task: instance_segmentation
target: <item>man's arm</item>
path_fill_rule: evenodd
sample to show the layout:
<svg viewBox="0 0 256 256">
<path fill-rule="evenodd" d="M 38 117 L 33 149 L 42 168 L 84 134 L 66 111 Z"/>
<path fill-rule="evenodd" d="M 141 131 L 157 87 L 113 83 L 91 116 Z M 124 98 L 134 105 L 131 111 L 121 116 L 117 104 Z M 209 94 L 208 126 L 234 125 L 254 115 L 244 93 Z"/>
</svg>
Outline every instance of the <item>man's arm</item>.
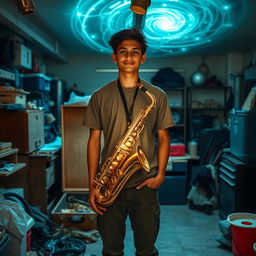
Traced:
<svg viewBox="0 0 256 256">
<path fill-rule="evenodd" d="M 169 155 L 170 141 L 169 133 L 168 129 L 164 129 L 162 130 L 158 130 L 158 138 L 159 142 L 158 147 L 158 173 L 156 177 L 147 179 L 144 182 L 137 186 L 137 189 L 139 189 L 145 186 L 145 185 L 153 189 L 155 189 L 159 188 L 164 181 L 165 177 L 165 171 L 168 160 Z"/>
<path fill-rule="evenodd" d="M 102 215 L 105 208 L 101 207 L 101 206 L 97 204 L 100 203 L 100 200 L 98 192 L 95 189 L 93 182 L 97 172 L 99 164 L 101 147 L 101 130 L 91 129 L 90 130 L 90 134 L 87 146 L 87 161 L 88 165 L 89 183 L 89 202 L 93 210 L 98 213 Z"/>
</svg>

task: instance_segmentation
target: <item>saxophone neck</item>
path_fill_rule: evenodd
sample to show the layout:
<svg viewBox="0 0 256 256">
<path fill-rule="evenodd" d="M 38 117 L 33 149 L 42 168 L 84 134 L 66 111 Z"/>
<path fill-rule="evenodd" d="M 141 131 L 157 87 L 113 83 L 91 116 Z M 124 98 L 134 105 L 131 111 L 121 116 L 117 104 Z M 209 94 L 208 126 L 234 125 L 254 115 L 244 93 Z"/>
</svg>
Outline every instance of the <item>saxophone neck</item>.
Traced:
<svg viewBox="0 0 256 256">
<path fill-rule="evenodd" d="M 148 96 L 151 101 L 151 103 L 149 107 L 150 110 L 154 107 L 156 106 L 156 100 L 155 96 L 148 91 L 142 83 L 137 83 L 137 85 L 141 91 L 142 91 Z"/>
</svg>

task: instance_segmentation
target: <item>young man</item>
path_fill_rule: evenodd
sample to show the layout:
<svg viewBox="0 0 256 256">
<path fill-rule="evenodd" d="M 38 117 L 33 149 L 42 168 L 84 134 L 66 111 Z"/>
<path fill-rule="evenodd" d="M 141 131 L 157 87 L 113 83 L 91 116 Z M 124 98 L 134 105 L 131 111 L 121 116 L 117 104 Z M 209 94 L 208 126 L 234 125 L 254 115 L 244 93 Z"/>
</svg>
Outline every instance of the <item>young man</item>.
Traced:
<svg viewBox="0 0 256 256">
<path fill-rule="evenodd" d="M 102 252 L 103 256 L 122 256 L 124 248 L 125 222 L 127 215 L 129 216 L 134 234 L 134 242 L 136 250 L 136 256 L 157 256 L 158 252 L 154 245 L 156 240 L 159 228 L 159 214 L 160 214 L 157 190 L 164 181 L 166 164 L 168 159 L 170 142 L 168 128 L 173 126 L 173 122 L 166 95 L 162 90 L 144 81 L 139 79 L 139 67 L 146 61 L 146 43 L 143 35 L 136 29 L 127 29 L 114 34 L 108 42 L 113 49 L 112 59 L 117 64 L 119 72 L 117 80 L 111 82 L 100 89 L 93 94 L 88 106 L 85 122 L 90 129 L 90 135 L 88 143 L 88 157 L 87 155 L 89 174 L 89 202 L 93 210 L 98 213 L 98 227 L 103 243 L 103 248 Z M 102 131 L 104 135 L 104 145 L 101 156 L 101 167 L 106 159 L 112 155 L 118 142 L 123 136 L 128 129 L 129 123 L 133 121 L 143 108 L 150 104 L 148 96 L 138 88 L 137 84 L 138 80 L 156 99 L 156 106 L 148 116 L 144 127 L 135 145 L 140 145 L 143 149 L 150 165 L 150 173 L 142 169 L 133 174 L 111 206 L 105 207 L 101 206 L 99 194 L 95 187 L 93 181 L 99 169 L 99 165 L 101 148 L 100 144 Z M 157 133 L 158 139 L 158 147 L 156 147 L 155 138 Z M 135 152 L 136 148 L 134 146 L 132 152 Z"/>
</svg>

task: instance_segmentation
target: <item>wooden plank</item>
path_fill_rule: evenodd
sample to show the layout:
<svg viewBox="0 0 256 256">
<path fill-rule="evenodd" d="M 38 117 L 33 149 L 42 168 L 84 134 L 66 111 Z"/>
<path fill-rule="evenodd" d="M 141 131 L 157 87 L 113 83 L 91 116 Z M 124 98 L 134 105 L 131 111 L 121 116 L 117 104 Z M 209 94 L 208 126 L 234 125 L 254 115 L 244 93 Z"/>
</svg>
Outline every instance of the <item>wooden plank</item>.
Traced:
<svg viewBox="0 0 256 256">
<path fill-rule="evenodd" d="M 86 114 L 87 105 L 63 105 L 62 108 L 62 185 L 64 191 L 70 190 L 74 191 L 76 190 L 83 191 L 89 188 L 88 181 L 87 151 L 87 143 L 89 135 L 89 131 L 88 127 L 83 126 L 83 122 Z"/>
</svg>

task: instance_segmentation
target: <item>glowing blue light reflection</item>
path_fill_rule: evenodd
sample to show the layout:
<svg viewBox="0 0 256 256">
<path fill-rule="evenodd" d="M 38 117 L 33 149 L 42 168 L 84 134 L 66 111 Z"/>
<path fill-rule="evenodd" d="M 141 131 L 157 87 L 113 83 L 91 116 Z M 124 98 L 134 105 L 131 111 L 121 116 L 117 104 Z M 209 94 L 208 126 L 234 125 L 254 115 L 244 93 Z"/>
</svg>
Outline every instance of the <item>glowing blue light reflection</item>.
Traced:
<svg viewBox="0 0 256 256">
<path fill-rule="evenodd" d="M 153 0 L 148 10 L 146 16 L 145 25 L 143 30 L 149 46 L 147 52 L 148 56 L 155 56 L 159 57 L 173 55 L 185 54 L 192 50 L 217 41 L 232 31 L 234 27 L 240 20 L 242 16 L 244 7 L 241 0 L 237 0 L 235 6 L 232 0 L 178 0 L 171 0 L 167 1 L 159 0 Z M 108 44 L 108 42 L 112 34 L 122 29 L 131 28 L 133 25 L 133 14 L 130 8 L 131 2 L 127 0 L 123 1 L 105 0 L 79 0 L 72 17 L 72 29 L 76 36 L 86 45 L 97 52 L 110 53 L 112 52 Z"/>
</svg>

